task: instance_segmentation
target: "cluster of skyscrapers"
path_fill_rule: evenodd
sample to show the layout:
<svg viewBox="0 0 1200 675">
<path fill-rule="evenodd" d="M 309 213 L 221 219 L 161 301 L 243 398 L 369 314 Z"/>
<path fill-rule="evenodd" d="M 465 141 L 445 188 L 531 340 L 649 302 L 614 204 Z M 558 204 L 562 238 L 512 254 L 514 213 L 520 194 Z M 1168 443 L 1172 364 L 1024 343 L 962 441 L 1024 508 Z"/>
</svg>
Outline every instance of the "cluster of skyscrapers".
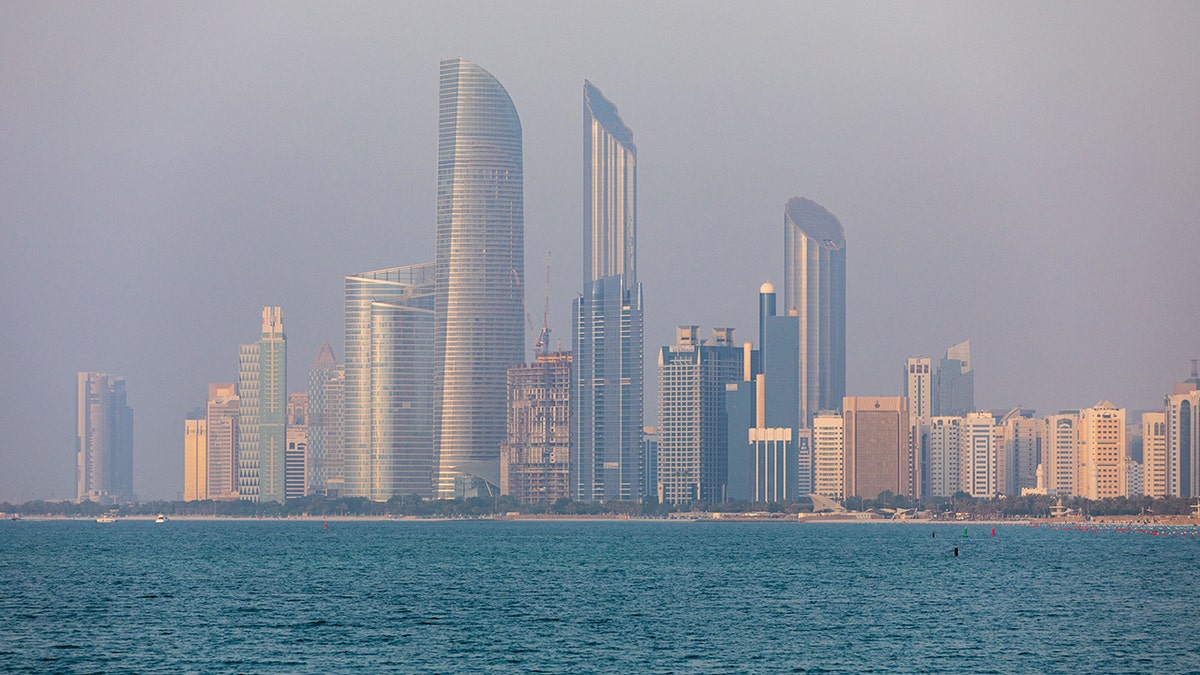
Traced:
<svg viewBox="0 0 1200 675">
<path fill-rule="evenodd" d="M 706 340 L 696 325 L 679 325 L 674 344 L 658 348 L 659 406 L 657 426 L 644 426 L 644 293 L 637 274 L 637 148 L 616 107 L 589 81 L 583 91 L 583 270 L 581 291 L 573 304 L 572 351 L 551 351 L 545 326 L 526 365 L 522 127 L 505 87 L 481 67 L 456 57 L 441 62 L 435 260 L 345 276 L 344 361 L 326 343 L 312 364 L 306 391 L 288 396 L 282 309 L 264 306 L 259 341 L 239 347 L 237 381 L 210 384 L 207 405 L 185 421 L 185 499 L 283 500 L 314 493 L 386 500 L 396 497 L 449 498 L 504 493 L 524 502 L 640 500 L 649 496 L 671 504 L 741 500 L 771 502 L 823 497 L 994 495 L 1029 492 L 1097 498 L 1137 493 L 1191 496 L 1200 494 L 1200 377 L 1175 387 L 1163 411 L 1143 417 L 1144 463 L 1135 466 L 1128 453 L 1124 410 L 1107 403 L 1039 418 L 1021 408 L 997 412 L 976 410 L 969 342 L 950 347 L 938 364 L 923 356 L 907 359 L 900 396 L 846 395 L 846 237 L 836 216 L 810 199 L 794 197 L 783 207 L 783 303 L 770 281 L 759 288 L 758 345 L 736 341 L 734 328 L 716 327 Z M 79 497 L 114 500 L 132 494 L 131 422 L 120 377 L 80 374 Z"/>
</svg>

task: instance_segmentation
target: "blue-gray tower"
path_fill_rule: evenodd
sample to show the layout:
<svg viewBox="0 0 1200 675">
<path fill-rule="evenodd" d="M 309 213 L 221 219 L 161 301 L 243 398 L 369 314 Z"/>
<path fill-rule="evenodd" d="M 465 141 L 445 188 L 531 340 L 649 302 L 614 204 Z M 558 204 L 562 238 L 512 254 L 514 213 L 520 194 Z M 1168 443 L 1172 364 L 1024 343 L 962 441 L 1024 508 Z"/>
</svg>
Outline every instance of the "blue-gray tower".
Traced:
<svg viewBox="0 0 1200 675">
<path fill-rule="evenodd" d="M 636 151 L 631 130 L 624 124 L 616 108 L 593 84 L 584 81 L 583 258 L 583 294 L 575 302 L 573 421 L 572 481 L 577 499 L 585 501 L 640 500 L 642 477 L 643 371 L 644 352 L 642 290 L 636 274 Z"/>
</svg>

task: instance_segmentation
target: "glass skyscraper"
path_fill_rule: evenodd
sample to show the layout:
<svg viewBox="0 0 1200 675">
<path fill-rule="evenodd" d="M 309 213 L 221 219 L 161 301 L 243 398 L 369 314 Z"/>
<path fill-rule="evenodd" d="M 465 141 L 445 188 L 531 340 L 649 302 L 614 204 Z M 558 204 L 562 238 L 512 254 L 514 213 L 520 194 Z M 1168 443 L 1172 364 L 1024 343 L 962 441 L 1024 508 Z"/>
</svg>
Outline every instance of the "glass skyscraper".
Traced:
<svg viewBox="0 0 1200 675">
<path fill-rule="evenodd" d="M 77 499 L 107 504 L 133 500 L 133 413 L 127 402 L 124 378 L 104 373 L 80 372 L 77 376 Z"/>
<path fill-rule="evenodd" d="M 432 496 L 434 464 L 433 446 L 434 300 L 435 264 L 426 263 L 352 275 L 345 277 L 345 363 L 342 441 L 344 488 L 342 494 L 385 501 L 396 495 Z"/>
<path fill-rule="evenodd" d="M 522 131 L 519 117 L 504 87 L 489 72 L 466 60 L 455 58 L 441 61 L 437 197 L 436 264 L 434 336 L 435 343 L 434 402 L 435 455 L 438 463 L 435 494 L 446 499 L 461 492 L 467 474 L 499 480 L 499 449 L 506 436 L 506 376 L 509 367 L 523 362 L 524 328 L 523 188 Z"/>
<path fill-rule="evenodd" d="M 622 121 L 615 106 L 594 85 L 584 81 L 584 131 L 583 232 L 584 292 L 574 305 L 576 328 L 573 341 L 576 373 L 572 399 L 575 406 L 572 478 L 577 498 L 584 501 L 637 500 L 642 496 L 643 367 L 644 351 L 642 289 L 636 274 L 636 151 L 631 130 Z"/>
<path fill-rule="evenodd" d="M 810 428 L 815 413 L 825 410 L 841 410 L 846 388 L 846 244 L 842 224 L 832 213 L 811 200 L 796 197 L 789 200 L 785 208 L 784 227 L 784 300 L 787 313 L 795 311 L 799 321 L 800 340 L 799 379 L 801 386 L 799 419 L 803 428 Z"/>
</svg>

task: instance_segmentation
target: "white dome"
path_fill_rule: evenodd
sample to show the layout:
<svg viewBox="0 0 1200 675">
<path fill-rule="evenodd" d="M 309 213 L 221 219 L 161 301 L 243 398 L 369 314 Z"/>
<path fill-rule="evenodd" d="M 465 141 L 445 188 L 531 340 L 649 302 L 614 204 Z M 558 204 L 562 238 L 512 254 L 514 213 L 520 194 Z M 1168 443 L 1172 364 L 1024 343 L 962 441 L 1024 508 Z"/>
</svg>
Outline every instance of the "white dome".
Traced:
<svg viewBox="0 0 1200 675">
<path fill-rule="evenodd" d="M 767 281 L 762 284 L 760 288 L 760 294 L 771 294 L 775 293 L 775 288 L 771 282 Z"/>
</svg>

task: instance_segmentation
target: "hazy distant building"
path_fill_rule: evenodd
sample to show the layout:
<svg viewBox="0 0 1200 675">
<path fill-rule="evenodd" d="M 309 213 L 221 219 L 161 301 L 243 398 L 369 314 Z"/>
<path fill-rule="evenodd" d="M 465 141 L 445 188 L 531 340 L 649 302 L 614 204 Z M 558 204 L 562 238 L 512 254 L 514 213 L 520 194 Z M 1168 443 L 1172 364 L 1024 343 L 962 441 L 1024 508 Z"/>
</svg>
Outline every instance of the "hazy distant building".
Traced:
<svg viewBox="0 0 1200 675">
<path fill-rule="evenodd" d="M 658 460 L 658 438 L 656 428 L 648 426 L 643 428 L 642 443 L 642 453 L 643 483 L 641 492 L 643 496 L 656 495 L 656 488 Z"/>
<path fill-rule="evenodd" d="M 1125 461 L 1126 489 L 1126 495 L 1130 498 L 1141 497 L 1143 493 L 1144 482 L 1143 463 L 1138 462 L 1130 457 L 1127 457 Z"/>
<path fill-rule="evenodd" d="M 1184 382 L 1175 385 L 1165 401 L 1166 447 L 1167 467 L 1170 495 L 1188 498 L 1200 496 L 1200 377 L 1194 360 L 1191 377 Z"/>
<path fill-rule="evenodd" d="M 1045 436 L 1042 444 L 1043 464 L 1048 494 L 1055 496 L 1073 496 L 1081 494 L 1079 465 L 1080 461 L 1080 416 L 1078 411 L 1064 411 L 1045 417 Z"/>
<path fill-rule="evenodd" d="M 1166 417 L 1165 412 L 1144 412 L 1141 419 L 1143 446 L 1143 478 L 1142 495 L 1159 498 L 1170 495 L 1168 476 Z"/>
<path fill-rule="evenodd" d="M 727 434 L 727 421 L 724 397 L 726 384 L 741 379 L 743 349 L 734 347 L 733 328 L 715 328 L 712 343 L 701 343 L 698 336 L 699 326 L 677 326 L 675 345 L 661 347 L 659 355 L 659 423 L 657 427 L 659 447 L 658 488 L 660 502 L 673 504 L 688 503 L 695 500 L 722 501 L 725 497 Z"/>
<path fill-rule="evenodd" d="M 133 500 L 133 411 L 127 404 L 125 381 L 123 377 L 97 372 L 79 372 L 77 376 L 77 429 L 76 448 L 77 500 L 111 504 Z"/>
<path fill-rule="evenodd" d="M 1126 484 L 1126 455 L 1125 410 L 1117 408 L 1109 401 L 1101 401 L 1094 406 L 1080 411 L 1080 457 L 1083 481 L 1082 496 L 1092 500 L 1125 496 Z"/>
<path fill-rule="evenodd" d="M 202 416 L 190 416 L 185 420 L 184 457 L 184 486 L 183 501 L 208 500 L 207 477 L 207 420 Z"/>
<path fill-rule="evenodd" d="M 593 85 L 585 80 L 584 95 L 583 294 L 574 302 L 575 330 L 573 336 L 576 374 L 574 378 L 574 452 L 573 479 L 576 498 L 586 501 L 640 500 L 645 469 L 642 458 L 644 339 L 642 289 L 636 274 L 636 207 L 637 155 L 631 130 L 624 124 L 615 106 Z"/>
<path fill-rule="evenodd" d="M 902 394 L 910 400 L 910 415 L 915 421 L 926 419 L 933 416 L 933 386 L 932 363 L 931 358 L 916 356 L 907 358 L 904 368 L 904 384 Z"/>
<path fill-rule="evenodd" d="M 820 413 L 814 417 L 812 425 L 812 446 L 814 461 L 814 481 L 813 493 L 821 496 L 840 501 L 845 498 L 844 463 L 844 422 L 842 414 L 832 413 Z"/>
<path fill-rule="evenodd" d="M 939 497 L 950 497 L 961 490 L 960 462 L 961 446 L 960 434 L 963 418 L 952 416 L 939 416 L 931 418 L 923 424 L 924 429 L 923 433 L 927 446 L 926 484 L 930 496 Z"/>
<path fill-rule="evenodd" d="M 939 363 L 935 385 L 935 392 L 933 415 L 940 416 L 957 416 L 962 417 L 971 412 L 975 411 L 973 370 L 971 365 L 969 340 L 951 346 Z"/>
<path fill-rule="evenodd" d="M 312 493 L 336 496 L 341 494 L 344 487 L 344 428 L 345 368 L 337 361 L 330 344 L 326 341 L 318 354 L 309 373 L 308 390 L 308 447 L 309 467 L 308 474 L 309 488 Z M 432 454 L 431 441 L 428 453 Z"/>
<path fill-rule="evenodd" d="M 571 499 L 573 494 L 570 478 L 571 456 L 571 383 L 572 357 L 570 353 L 555 352 L 538 355 L 534 363 L 510 368 L 508 372 L 508 407 L 507 440 L 501 448 L 500 479 L 501 494 L 512 495 L 520 504 L 552 503 L 560 499 Z"/>
<path fill-rule="evenodd" d="M 845 397 L 843 403 L 845 452 L 844 456 L 846 495 L 874 499 L 887 490 L 898 495 L 918 496 L 914 486 L 919 484 L 911 451 L 907 397 Z"/>
<path fill-rule="evenodd" d="M 500 446 L 506 435 L 506 381 L 508 368 L 524 362 L 524 275 L 522 130 L 518 115 L 504 87 L 488 72 L 466 60 L 454 58 L 441 61 L 437 191 L 436 272 L 434 312 L 434 454 L 438 462 L 435 494 L 443 499 L 457 496 L 469 474 L 498 473 Z M 348 378 L 352 364 L 347 353 Z"/>
<path fill-rule="evenodd" d="M 1021 408 L 1015 408 L 1002 416 L 997 426 L 1001 441 L 997 449 L 1000 457 L 998 487 L 1001 493 L 1007 495 L 1019 495 L 1025 490 L 1038 487 L 1037 480 L 1037 470 L 1042 461 L 1041 445 L 1045 432 L 1045 424 L 1044 420 L 1025 415 Z"/>
<path fill-rule="evenodd" d="M 286 448 L 285 459 L 285 498 L 292 499 L 303 497 L 309 493 L 308 473 L 309 469 L 308 436 L 308 393 L 289 393 L 287 404 Z"/>
<path fill-rule="evenodd" d="M 258 342 L 239 346 L 238 390 L 239 394 L 239 447 L 238 451 L 239 495 L 241 499 L 257 502 L 283 502 L 285 498 L 286 410 L 286 342 L 281 307 L 263 307 L 261 336 Z"/>
<path fill-rule="evenodd" d="M 998 455 L 995 430 L 995 418 L 988 412 L 972 412 L 963 417 L 960 428 L 960 454 L 959 458 L 960 478 L 960 489 L 973 497 L 990 498 L 995 496 L 1000 492 L 998 484 Z"/>
<path fill-rule="evenodd" d="M 434 450 L 434 322 L 435 264 L 429 263 L 362 273 L 345 277 L 345 364 L 343 416 L 343 494 L 383 501 L 398 495 L 434 496 L 435 455 Z M 336 411 L 336 379 L 330 379 L 335 388 L 325 402 Z"/>
<path fill-rule="evenodd" d="M 239 498 L 239 480 L 238 463 L 240 400 L 234 383 L 209 383 L 206 410 L 207 470 L 207 493 L 210 500 L 235 500 Z"/>
<path fill-rule="evenodd" d="M 797 377 L 800 384 L 799 421 L 807 429 L 814 415 L 820 410 L 839 410 L 845 396 L 846 380 L 846 242 L 842 225 L 836 217 L 823 207 L 808 199 L 796 197 L 789 200 L 785 208 L 784 227 L 784 302 L 787 314 L 796 311 L 799 335 L 799 370 Z"/>
</svg>

